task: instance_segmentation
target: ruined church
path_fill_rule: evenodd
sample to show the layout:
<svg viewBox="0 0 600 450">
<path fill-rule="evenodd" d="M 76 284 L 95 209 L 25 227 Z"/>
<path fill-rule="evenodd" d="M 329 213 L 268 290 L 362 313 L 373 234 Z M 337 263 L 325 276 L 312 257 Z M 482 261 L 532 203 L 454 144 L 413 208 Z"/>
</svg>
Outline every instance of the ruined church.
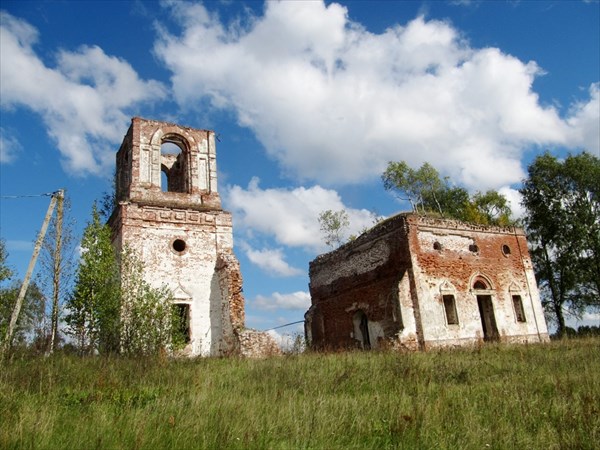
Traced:
<svg viewBox="0 0 600 450">
<path fill-rule="evenodd" d="M 487 341 L 514 342 L 543 342 L 549 339 L 546 324 L 524 232 L 520 228 L 472 225 L 458 221 L 404 213 L 389 218 L 356 239 L 331 252 L 318 257 L 310 263 L 310 283 L 311 305 L 305 316 L 306 337 L 312 347 L 318 349 L 374 349 L 386 347 L 413 350 L 469 345 Z"/>
<path fill-rule="evenodd" d="M 144 265 L 144 278 L 153 287 L 167 287 L 171 293 L 173 308 L 180 317 L 181 329 L 186 345 L 183 353 L 190 356 L 214 356 L 236 354 L 251 356 L 279 352 L 277 347 L 269 335 L 244 328 L 244 302 L 239 264 L 233 252 L 232 221 L 231 214 L 223 210 L 217 188 L 217 174 L 215 136 L 213 131 L 195 129 L 174 124 L 135 117 L 116 155 L 116 207 L 108 223 L 113 228 L 114 244 L 119 252 L 126 246 L 138 254 Z"/>
</svg>

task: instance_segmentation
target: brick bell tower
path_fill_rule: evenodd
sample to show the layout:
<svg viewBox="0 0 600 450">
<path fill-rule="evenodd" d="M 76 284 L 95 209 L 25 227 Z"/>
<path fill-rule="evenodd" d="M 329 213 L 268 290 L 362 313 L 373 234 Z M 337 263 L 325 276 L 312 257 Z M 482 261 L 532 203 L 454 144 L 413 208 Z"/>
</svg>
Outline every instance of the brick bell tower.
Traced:
<svg viewBox="0 0 600 450">
<path fill-rule="evenodd" d="M 202 356 L 231 354 L 239 347 L 238 333 L 244 328 L 244 302 L 239 264 L 233 253 L 232 222 L 230 213 L 222 210 L 217 184 L 215 136 L 213 131 L 195 129 L 169 123 L 135 117 L 116 156 L 116 207 L 109 221 L 114 233 L 114 244 L 119 251 L 125 246 L 136 252 L 144 263 L 144 279 L 154 287 L 167 286 L 172 293 L 173 307 L 182 318 L 182 333 L 187 343 L 184 353 L 192 356 Z"/>
</svg>

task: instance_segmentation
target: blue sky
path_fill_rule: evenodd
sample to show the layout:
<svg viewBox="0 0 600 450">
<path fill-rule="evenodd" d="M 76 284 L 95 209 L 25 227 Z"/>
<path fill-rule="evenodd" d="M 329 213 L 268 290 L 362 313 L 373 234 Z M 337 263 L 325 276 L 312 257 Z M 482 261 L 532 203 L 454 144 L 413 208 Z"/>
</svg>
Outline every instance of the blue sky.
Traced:
<svg viewBox="0 0 600 450">
<path fill-rule="evenodd" d="M 308 306 L 308 262 L 326 249 L 316 219 L 321 210 L 348 210 L 353 233 L 372 223 L 372 213 L 386 216 L 407 208 L 384 191 L 379 177 L 389 160 L 405 160 L 415 167 L 428 160 L 444 175 L 472 190 L 500 189 L 519 211 L 517 191 L 529 161 L 545 149 L 558 155 L 586 150 L 600 156 L 600 4 L 596 1 L 431 1 L 263 2 L 19 1 L 2 0 L 0 47 L 0 187 L 2 196 L 46 193 L 65 187 L 79 234 L 89 217 L 92 202 L 110 188 L 116 152 L 133 116 L 172 121 L 191 127 L 213 129 L 218 133 L 219 188 L 225 208 L 233 213 L 236 253 L 242 265 L 248 327 L 264 329 L 300 320 Z M 49 201 L 47 197 L 0 200 L 0 236 L 6 241 L 10 263 L 22 277 Z M 281 332 L 300 331 L 296 325 Z"/>
</svg>

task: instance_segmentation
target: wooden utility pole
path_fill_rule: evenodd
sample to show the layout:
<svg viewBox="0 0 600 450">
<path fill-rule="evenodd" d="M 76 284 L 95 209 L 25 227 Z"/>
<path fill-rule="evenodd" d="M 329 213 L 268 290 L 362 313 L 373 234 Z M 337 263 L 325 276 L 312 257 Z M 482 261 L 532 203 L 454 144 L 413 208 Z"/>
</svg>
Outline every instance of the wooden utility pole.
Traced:
<svg viewBox="0 0 600 450">
<path fill-rule="evenodd" d="M 13 335 L 25 295 L 27 291 L 32 274 L 46 233 L 51 216 L 56 205 L 58 195 L 62 198 L 63 194 L 62 190 L 52 193 L 51 200 L 42 227 L 38 236 L 30 262 L 14 308 L 12 314 L 10 322 L 8 327 L 0 356 L 3 357 L 7 354 L 11 344 Z"/>
<path fill-rule="evenodd" d="M 58 326 L 59 306 L 60 281 L 62 270 L 62 230 L 63 214 L 64 190 L 57 191 L 57 211 L 55 233 L 55 246 L 53 260 L 53 295 L 51 319 L 51 331 L 49 352 L 52 353 L 55 349 Z"/>
</svg>

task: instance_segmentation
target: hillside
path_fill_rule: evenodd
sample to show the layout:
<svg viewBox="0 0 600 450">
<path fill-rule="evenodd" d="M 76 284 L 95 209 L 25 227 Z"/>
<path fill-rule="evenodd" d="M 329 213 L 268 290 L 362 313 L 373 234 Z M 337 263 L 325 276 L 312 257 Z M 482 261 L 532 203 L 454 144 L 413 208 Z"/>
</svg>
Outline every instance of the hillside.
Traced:
<svg viewBox="0 0 600 450">
<path fill-rule="evenodd" d="M 425 353 L 356 352 L 331 354 L 310 354 L 264 359 L 130 360 L 118 358 L 83 358 L 61 355 L 43 359 L 15 359 L 4 363 L 0 377 L 0 448 L 109 448 L 122 449 L 273 448 L 290 449 L 407 448 L 597 448 L 600 435 L 600 338 L 587 338 L 525 346 L 484 346 L 479 348 Z"/>
</svg>

